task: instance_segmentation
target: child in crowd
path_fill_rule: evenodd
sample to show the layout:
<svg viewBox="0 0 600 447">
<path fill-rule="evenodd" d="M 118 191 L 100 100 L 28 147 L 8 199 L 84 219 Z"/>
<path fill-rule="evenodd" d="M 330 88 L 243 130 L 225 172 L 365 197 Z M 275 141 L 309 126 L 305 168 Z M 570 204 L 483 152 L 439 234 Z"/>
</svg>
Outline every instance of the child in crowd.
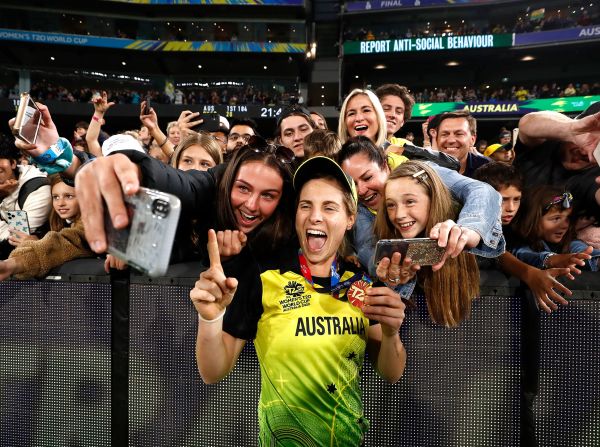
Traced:
<svg viewBox="0 0 600 447">
<path fill-rule="evenodd" d="M 379 239 L 428 237 L 433 228 L 456 218 L 457 210 L 450 193 L 433 168 L 424 163 L 416 161 L 407 161 L 395 169 L 386 180 L 383 200 L 381 201 L 375 224 L 375 232 Z M 431 267 L 412 265 L 406 260 L 402 260 L 399 280 L 392 282 L 405 282 L 416 275 L 423 287 L 430 317 L 435 323 L 454 328 L 470 315 L 471 302 L 479 293 L 479 271 L 474 254 L 463 252 L 456 257 L 448 257 L 442 268 L 435 272 Z M 392 270 L 394 262 L 398 263 L 397 254 L 393 254 L 390 265 L 387 258 L 381 261 L 377 271 L 379 279 L 385 282 L 391 277 L 387 274 Z M 390 269 L 383 274 L 388 265 Z"/>
<path fill-rule="evenodd" d="M 176 147 L 170 162 L 171 166 L 183 171 L 194 169 L 204 171 L 223 162 L 222 153 L 221 149 L 217 141 L 209 134 L 201 131 L 200 133 L 192 132 L 182 140 L 180 144 Z"/>
<path fill-rule="evenodd" d="M 574 239 L 575 231 L 575 221 L 572 213 L 573 197 L 571 193 L 560 188 L 547 185 L 542 185 L 533 189 L 525 198 L 523 206 L 525 211 L 515 220 L 515 230 L 522 241 L 520 245 L 513 249 L 513 253 L 522 261 L 539 268 L 564 267 L 574 269 L 583 268 L 587 270 L 598 271 L 597 261 L 600 254 L 600 250 L 593 248 L 580 240 Z"/>
<path fill-rule="evenodd" d="M 341 149 L 342 145 L 337 133 L 326 129 L 316 129 L 304 138 L 304 155 L 306 159 L 317 155 L 321 155 L 334 158 Z"/>
<path fill-rule="evenodd" d="M 49 216 L 51 230 L 40 240 L 23 242 L 12 252 L 7 260 L 0 262 L 0 281 L 12 275 L 19 279 L 26 279 L 34 277 L 43 277 L 53 268 L 61 265 L 66 262 L 77 258 L 94 256 L 85 239 L 84 230 L 74 186 L 73 181 L 62 177 L 56 174 L 51 180 L 52 202 L 52 209 Z"/>
<path fill-rule="evenodd" d="M 478 168 L 473 175 L 475 179 L 486 182 L 499 192 L 502 197 L 502 211 L 501 216 L 502 228 L 506 242 L 507 251 L 497 258 L 498 266 L 506 273 L 516 277 L 527 285 L 533 293 L 539 308 L 549 313 L 558 308 L 557 303 L 564 305 L 569 303 L 556 292 L 557 290 L 571 296 L 571 291 L 554 278 L 563 274 L 573 280 L 570 268 L 554 268 L 542 270 L 518 259 L 509 251 L 514 247 L 515 241 L 512 223 L 520 209 L 523 186 L 523 180 L 519 171 L 512 165 L 500 162 L 492 162 Z"/>
</svg>

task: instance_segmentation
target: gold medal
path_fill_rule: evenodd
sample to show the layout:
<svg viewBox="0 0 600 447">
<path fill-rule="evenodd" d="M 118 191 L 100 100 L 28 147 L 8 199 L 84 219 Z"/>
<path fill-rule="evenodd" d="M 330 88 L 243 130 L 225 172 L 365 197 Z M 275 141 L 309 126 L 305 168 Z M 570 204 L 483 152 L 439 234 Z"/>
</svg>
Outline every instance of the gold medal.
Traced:
<svg viewBox="0 0 600 447">
<path fill-rule="evenodd" d="M 349 302 L 353 305 L 359 308 L 363 307 L 367 289 L 371 287 L 371 283 L 362 279 L 353 282 L 349 288 L 346 294 Z"/>
</svg>

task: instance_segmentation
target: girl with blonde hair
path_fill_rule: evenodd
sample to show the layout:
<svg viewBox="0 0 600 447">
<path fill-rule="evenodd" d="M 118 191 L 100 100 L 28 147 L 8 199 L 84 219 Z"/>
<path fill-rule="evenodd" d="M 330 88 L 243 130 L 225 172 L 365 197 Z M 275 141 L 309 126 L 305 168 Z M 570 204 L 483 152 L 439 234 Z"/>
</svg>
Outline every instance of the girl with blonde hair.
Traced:
<svg viewBox="0 0 600 447">
<path fill-rule="evenodd" d="M 448 190 L 435 171 L 424 162 L 410 161 L 401 165 L 392 172 L 385 183 L 384 196 L 377 215 L 375 226 L 376 236 L 380 239 L 390 239 L 424 237 L 429 237 L 431 232 L 443 224 L 454 224 L 457 214 L 457 208 Z M 407 282 L 415 277 L 423 287 L 429 314 L 433 322 L 449 327 L 454 327 L 470 316 L 471 302 L 479 293 L 479 271 L 474 255 L 463 251 L 457 257 L 448 257 L 440 269 L 424 266 L 411 265 L 408 260 L 402 260 L 400 281 Z M 385 259 L 380 264 L 386 265 L 389 261 Z M 385 269 L 378 268 L 378 276 Z M 379 278 L 384 281 L 389 278 Z"/>
</svg>

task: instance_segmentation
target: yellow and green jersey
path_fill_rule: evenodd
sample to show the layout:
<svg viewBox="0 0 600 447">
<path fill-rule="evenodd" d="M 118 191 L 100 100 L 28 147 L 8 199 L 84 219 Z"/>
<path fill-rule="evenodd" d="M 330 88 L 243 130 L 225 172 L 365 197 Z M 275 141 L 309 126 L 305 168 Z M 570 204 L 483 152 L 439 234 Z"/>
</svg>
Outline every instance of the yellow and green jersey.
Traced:
<svg viewBox="0 0 600 447">
<path fill-rule="evenodd" d="M 331 278 L 314 278 L 316 289 L 303 277 L 297 259 L 285 267 L 281 266 L 263 271 L 260 276 L 260 285 L 262 300 L 262 314 L 257 322 L 254 342 L 261 369 L 261 392 L 258 410 L 261 446 L 328 446 L 345 447 L 361 445 L 368 423 L 364 416 L 360 383 L 360 373 L 364 360 L 369 322 L 360 309 L 349 303 L 346 298 L 346 289 L 341 289 L 338 300 L 329 293 Z M 340 269 L 341 282 L 353 277 L 356 272 Z"/>
</svg>

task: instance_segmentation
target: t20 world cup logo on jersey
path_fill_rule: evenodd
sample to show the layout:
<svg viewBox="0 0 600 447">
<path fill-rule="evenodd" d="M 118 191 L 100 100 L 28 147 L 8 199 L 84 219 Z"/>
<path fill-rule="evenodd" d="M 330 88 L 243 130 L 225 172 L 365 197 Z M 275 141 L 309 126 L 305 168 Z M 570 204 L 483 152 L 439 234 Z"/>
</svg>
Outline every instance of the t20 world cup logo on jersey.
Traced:
<svg viewBox="0 0 600 447">
<path fill-rule="evenodd" d="M 284 291 L 287 299 L 288 298 L 298 298 L 303 294 L 305 290 L 303 285 L 295 281 L 289 281 L 285 287 L 284 285 Z"/>
<path fill-rule="evenodd" d="M 279 301 L 283 311 L 288 311 L 299 308 L 307 306 L 310 304 L 311 295 L 304 295 L 305 291 L 305 287 L 300 283 L 296 281 L 289 281 L 283 288 L 285 296 L 285 298 Z"/>
</svg>

